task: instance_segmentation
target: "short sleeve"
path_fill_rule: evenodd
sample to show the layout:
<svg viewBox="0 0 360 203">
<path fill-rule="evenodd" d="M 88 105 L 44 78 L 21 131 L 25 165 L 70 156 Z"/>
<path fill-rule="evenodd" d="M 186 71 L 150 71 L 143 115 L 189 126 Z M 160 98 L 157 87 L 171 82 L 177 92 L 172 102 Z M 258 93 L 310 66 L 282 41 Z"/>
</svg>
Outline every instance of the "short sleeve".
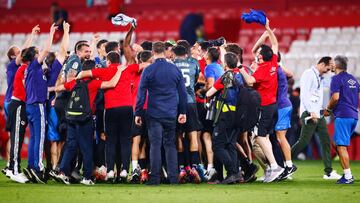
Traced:
<svg viewBox="0 0 360 203">
<path fill-rule="evenodd" d="M 77 81 L 73 80 L 64 84 L 64 88 L 69 91 L 71 91 L 75 85 L 75 82 Z"/>
<path fill-rule="evenodd" d="M 221 81 L 221 78 L 220 78 L 217 80 L 216 81 L 213 86 L 217 91 L 218 89 L 218 91 L 223 89 L 224 87 L 224 86 Z"/>
<path fill-rule="evenodd" d="M 91 70 L 93 78 L 99 78 L 100 80 L 107 81 L 111 79 L 113 75 L 111 74 L 112 70 L 111 72 L 110 68 L 96 68 Z M 115 71 L 114 75 L 116 73 Z"/>
<path fill-rule="evenodd" d="M 331 81 L 330 86 L 331 95 L 335 93 L 340 92 L 341 83 L 338 81 L 338 77 L 334 76 Z"/>
<path fill-rule="evenodd" d="M 211 78 L 215 78 L 215 74 L 214 70 L 212 66 L 206 66 L 205 69 L 205 77 L 206 79 Z"/>
<path fill-rule="evenodd" d="M 255 78 L 256 83 L 263 81 L 266 79 L 265 69 L 263 67 L 259 67 L 253 74 L 252 76 Z"/>
</svg>

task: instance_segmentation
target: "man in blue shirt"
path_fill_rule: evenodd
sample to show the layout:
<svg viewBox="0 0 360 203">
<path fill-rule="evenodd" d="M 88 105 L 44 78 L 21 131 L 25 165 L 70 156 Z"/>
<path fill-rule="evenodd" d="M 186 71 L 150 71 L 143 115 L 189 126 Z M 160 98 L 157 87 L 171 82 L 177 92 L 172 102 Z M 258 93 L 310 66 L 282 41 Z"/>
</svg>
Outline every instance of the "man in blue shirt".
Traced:
<svg viewBox="0 0 360 203">
<path fill-rule="evenodd" d="M 45 104 L 47 97 L 48 90 L 47 89 L 47 81 L 46 77 L 43 72 L 42 68 L 42 64 L 49 52 L 53 40 L 53 36 L 57 28 L 53 23 L 50 29 L 50 33 L 49 38 L 44 47 L 42 51 L 34 54 L 34 58 L 30 62 L 25 72 L 26 99 L 26 109 L 30 130 L 30 138 L 28 150 L 28 167 L 25 171 L 25 174 L 29 176 L 34 178 L 37 182 L 45 184 L 45 181 L 43 173 L 44 167 L 42 163 L 44 144 L 46 123 Z"/>
<path fill-rule="evenodd" d="M 228 70 L 222 77 L 217 80 L 214 85 L 210 88 L 206 94 L 207 97 L 211 97 L 218 91 L 224 90 L 219 97 L 222 98 L 224 103 L 222 107 L 218 104 L 221 102 L 217 102 L 217 111 L 220 111 L 218 120 L 215 124 L 214 132 L 212 138 L 214 154 L 217 160 L 224 165 L 227 172 L 227 177 L 220 183 L 227 184 L 238 183 L 242 178 L 237 160 L 237 149 L 236 145 L 238 136 L 238 131 L 236 131 L 234 126 L 237 97 L 240 88 L 243 84 L 242 78 L 237 67 L 238 61 L 237 56 L 233 53 L 226 53 L 224 58 L 225 60 L 225 69 Z M 227 78 L 229 74 L 233 74 L 235 76 L 229 81 Z M 222 174 L 219 174 L 221 180 Z"/>
<path fill-rule="evenodd" d="M 224 72 L 223 68 L 222 68 L 218 62 L 220 56 L 220 52 L 217 48 L 213 47 L 209 48 L 205 58 L 207 66 L 205 67 L 204 74 L 206 82 L 205 83 L 205 89 L 208 90 L 213 86 L 215 81 L 219 79 Z M 214 167 L 214 158 L 212 147 L 211 135 L 213 130 L 213 122 L 210 120 L 207 120 L 203 121 L 203 138 L 205 145 L 207 154 L 208 162 L 206 178 L 209 180 L 212 180 L 214 176 L 215 178 L 216 171 Z"/>
<path fill-rule="evenodd" d="M 39 26 L 37 24 L 34 28 L 33 26 L 32 32 L 23 45 L 20 50 L 17 46 L 11 46 L 8 51 L 7 55 L 9 59 L 9 64 L 8 64 L 6 69 L 7 87 L 7 92 L 6 90 L 4 105 L 5 115 L 7 118 L 8 114 L 7 107 L 10 102 L 12 96 L 13 88 L 13 81 L 17 70 L 20 66 L 21 62 L 21 53 L 20 55 L 21 50 L 22 50 L 31 46 L 33 38 L 40 30 Z"/>
<path fill-rule="evenodd" d="M 359 104 L 360 88 L 359 82 L 357 80 L 354 76 L 346 72 L 348 59 L 344 56 L 336 56 L 334 60 L 336 65 L 331 69 L 336 75 L 332 77 L 331 84 L 331 98 L 327 107 L 325 110 L 325 115 L 329 115 L 330 112 L 333 112 L 335 117 L 335 122 L 334 126 L 335 130 L 333 139 L 336 146 L 336 150 L 339 156 L 341 165 L 343 169 L 344 173 L 342 177 L 337 181 L 337 184 L 351 184 L 354 182 L 354 178 L 351 173 L 348 153 L 347 148 L 350 144 L 350 138 L 354 131 L 357 124 L 358 118 L 358 112 L 357 108 Z"/>
<path fill-rule="evenodd" d="M 15 75 L 17 71 L 21 64 L 21 51 L 31 46 L 34 36 L 40 31 L 40 27 L 37 25 L 33 27 L 32 31 L 28 38 L 27 38 L 25 42 L 20 49 L 16 46 L 12 46 L 8 49 L 7 54 L 7 56 L 9 60 L 9 62 L 6 68 L 6 73 L 7 89 L 5 94 L 4 105 L 5 118 L 8 119 L 8 107 L 10 103 L 13 92 L 13 84 Z M 8 162 L 6 167 L 1 171 L 6 174 L 7 173 L 8 170 L 9 162 Z M 11 171 L 8 172 L 9 174 Z"/>
<path fill-rule="evenodd" d="M 177 174 L 178 176 L 177 163 L 178 165 L 177 154 L 175 143 L 175 137 L 176 119 L 180 123 L 186 123 L 186 109 L 187 97 L 183 77 L 180 70 L 173 64 L 166 61 L 164 51 L 165 53 L 165 45 L 161 42 L 153 43 L 154 63 L 150 65 L 143 71 L 140 82 L 137 98 L 135 117 L 135 122 L 138 126 L 142 124 L 141 117 L 147 93 L 148 93 L 148 106 L 146 114 L 147 119 L 148 133 L 150 144 L 150 161 L 151 175 L 148 184 L 151 185 L 156 185 L 160 184 L 161 154 L 161 145 L 165 149 L 168 177 L 171 184 L 178 184 Z M 178 120 L 176 118 L 179 113 Z"/>
</svg>

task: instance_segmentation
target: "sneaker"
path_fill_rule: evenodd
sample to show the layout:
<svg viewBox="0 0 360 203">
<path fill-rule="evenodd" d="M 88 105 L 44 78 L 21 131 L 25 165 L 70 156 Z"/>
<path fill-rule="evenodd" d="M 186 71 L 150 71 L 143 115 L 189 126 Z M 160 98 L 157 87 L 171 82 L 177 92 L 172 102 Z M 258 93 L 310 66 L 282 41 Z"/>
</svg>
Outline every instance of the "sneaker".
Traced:
<svg viewBox="0 0 360 203">
<path fill-rule="evenodd" d="M 5 176 L 8 169 L 7 165 L 6 167 L 1 170 L 1 171 Z"/>
<path fill-rule="evenodd" d="M 112 170 L 108 172 L 106 176 L 106 179 L 104 179 L 108 182 L 114 182 L 115 176 L 114 171 Z"/>
<path fill-rule="evenodd" d="M 178 177 L 180 185 L 181 184 L 182 184 L 186 183 L 186 179 L 187 173 L 185 169 L 183 167 L 182 169 L 180 169 L 179 177 Z"/>
<path fill-rule="evenodd" d="M 13 174 L 12 170 L 8 169 L 6 169 L 5 175 L 7 176 L 5 177 L 12 178 L 10 177 L 14 175 Z"/>
<path fill-rule="evenodd" d="M 37 183 L 36 178 L 35 180 L 35 176 L 34 178 L 31 173 L 29 168 L 23 168 L 23 173 L 27 178 L 28 180 L 34 183 Z"/>
<path fill-rule="evenodd" d="M 22 173 L 18 173 L 20 174 L 10 176 L 10 179 L 14 181 L 20 183 L 24 183 L 22 184 L 29 182 L 29 179 Z"/>
<path fill-rule="evenodd" d="M 46 179 L 45 181 L 43 172 L 40 171 L 38 172 L 33 169 L 30 169 L 30 171 L 32 175 L 36 180 L 38 183 L 46 184 Z"/>
<path fill-rule="evenodd" d="M 197 184 L 201 183 L 201 179 L 196 168 L 197 167 L 192 167 L 191 172 L 190 170 L 190 175 L 192 178 L 192 182 Z"/>
<path fill-rule="evenodd" d="M 269 175 L 265 177 L 264 183 L 268 183 L 272 182 L 278 178 L 284 171 L 285 169 L 279 166 L 275 169 L 270 169 L 270 173 Z"/>
<path fill-rule="evenodd" d="M 259 182 L 260 181 L 264 182 L 270 175 L 271 174 L 271 170 L 270 167 L 267 167 L 265 171 L 263 176 L 259 178 Z"/>
<path fill-rule="evenodd" d="M 287 179 L 292 180 L 292 177 L 291 176 L 297 169 L 296 165 L 291 166 L 293 167 L 287 167 L 286 165 L 284 172 L 276 179 L 279 181 L 285 180 Z"/>
<path fill-rule="evenodd" d="M 119 176 L 124 179 L 126 179 L 128 175 L 127 171 L 126 170 L 122 170 Z"/>
<path fill-rule="evenodd" d="M 330 174 L 325 174 L 323 175 L 323 179 L 328 180 L 338 180 L 342 178 L 342 176 L 338 174 L 334 169 Z"/>
<path fill-rule="evenodd" d="M 265 179 L 265 175 L 262 176 L 257 179 L 257 180 L 261 182 L 263 182 Z"/>
<path fill-rule="evenodd" d="M 45 168 L 43 175 L 45 182 L 46 182 L 51 178 L 50 173 L 52 170 L 51 168 Z"/>
<path fill-rule="evenodd" d="M 197 165 L 197 169 L 196 167 L 198 173 L 200 177 L 202 182 L 205 182 L 206 180 L 205 176 L 206 172 L 205 168 L 204 168 L 203 164 L 201 164 Z"/>
<path fill-rule="evenodd" d="M 346 179 L 344 174 L 339 180 L 337 180 L 336 184 L 353 184 L 354 182 L 354 177 L 350 178 L 351 179 Z"/>
<path fill-rule="evenodd" d="M 148 181 L 149 179 L 149 174 L 147 169 L 143 169 L 141 170 L 140 179 L 140 183 L 142 184 Z"/>
<path fill-rule="evenodd" d="M 222 184 L 230 184 L 239 183 L 242 178 L 240 171 L 239 173 L 228 176 L 220 183 Z"/>
<path fill-rule="evenodd" d="M 77 172 L 76 168 L 75 170 L 71 172 L 70 177 L 69 177 L 71 182 L 76 183 L 78 183 L 83 179 L 80 174 L 78 170 Z"/>
<path fill-rule="evenodd" d="M 249 167 L 246 171 L 244 175 L 244 182 L 246 183 L 251 181 L 252 183 L 254 180 L 254 176 L 256 181 L 256 173 L 258 172 L 259 168 L 256 164 L 252 163 L 251 163 Z"/>
<path fill-rule="evenodd" d="M 139 167 L 137 167 L 132 173 L 131 177 L 130 178 L 130 182 L 135 184 L 140 182 L 140 175 L 141 171 Z"/>
<path fill-rule="evenodd" d="M 69 177 L 64 174 L 65 173 L 60 172 L 56 177 L 56 179 L 62 182 L 67 185 L 70 185 L 70 181 Z"/>
<path fill-rule="evenodd" d="M 82 184 L 91 186 L 89 185 L 95 185 L 95 184 L 91 179 L 87 179 L 83 178 L 80 182 Z"/>
<path fill-rule="evenodd" d="M 49 176 L 54 180 L 57 181 L 56 175 L 57 177 L 58 172 L 54 170 L 50 170 L 49 172 Z"/>
<path fill-rule="evenodd" d="M 205 176 L 208 182 L 213 182 L 215 180 L 217 172 L 216 172 L 215 168 L 210 168 L 212 169 L 208 170 Z"/>
</svg>

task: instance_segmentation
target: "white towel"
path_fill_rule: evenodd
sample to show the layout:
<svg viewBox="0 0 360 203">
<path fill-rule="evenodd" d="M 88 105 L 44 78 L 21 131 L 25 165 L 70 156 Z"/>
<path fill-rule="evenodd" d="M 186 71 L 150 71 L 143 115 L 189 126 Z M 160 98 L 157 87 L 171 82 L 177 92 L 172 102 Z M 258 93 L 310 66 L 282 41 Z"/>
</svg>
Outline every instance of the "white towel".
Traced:
<svg viewBox="0 0 360 203">
<path fill-rule="evenodd" d="M 111 19 L 112 23 L 112 24 L 117 25 L 125 26 L 129 24 L 130 22 L 134 28 L 137 26 L 137 23 L 135 18 L 132 18 L 121 13 L 119 14 Z"/>
</svg>

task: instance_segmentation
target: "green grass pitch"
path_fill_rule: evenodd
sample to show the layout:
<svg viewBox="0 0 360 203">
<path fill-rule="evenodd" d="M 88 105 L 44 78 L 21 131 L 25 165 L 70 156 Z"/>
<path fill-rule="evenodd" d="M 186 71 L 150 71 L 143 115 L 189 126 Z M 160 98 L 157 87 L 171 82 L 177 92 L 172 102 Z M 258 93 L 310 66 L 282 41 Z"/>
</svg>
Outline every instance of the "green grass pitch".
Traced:
<svg viewBox="0 0 360 203">
<path fill-rule="evenodd" d="M 303 202 L 307 203 L 314 202 L 318 203 L 323 202 L 329 203 L 330 202 L 342 203 L 349 202 L 360 202 L 360 162 L 351 162 L 352 171 L 355 178 L 355 184 L 351 185 L 336 185 L 334 181 L 327 181 L 322 179 L 323 166 L 321 161 L 303 161 L 296 163 L 298 170 L 293 176 L 294 180 L 267 184 L 257 182 L 249 184 L 225 185 L 219 185 L 199 184 L 201 185 L 188 184 L 176 186 L 163 185 L 159 186 L 153 186 L 122 184 L 98 184 L 94 186 L 74 185 L 67 186 L 50 180 L 47 185 L 35 184 L 20 184 L 14 183 L 1 174 L 0 179 L 0 203 L 8 203 L 15 202 L 24 203 L 28 202 L 41 203 L 41 202 L 48 203 L 56 202 L 61 203 L 67 203 L 71 202 L 78 203 L 85 203 L 130 202 L 134 203 L 147 202 L 152 202 L 156 203 L 161 202 L 171 203 L 180 202 L 184 203 L 207 202 L 205 203 L 214 202 L 218 203 L 227 202 L 249 202 L 253 203 L 262 202 Z M 341 175 L 342 171 L 338 162 L 334 162 L 333 166 Z M 0 167 L 4 168 L 5 162 L 0 161 Z M 260 169 L 258 176 L 263 175 Z"/>
</svg>

